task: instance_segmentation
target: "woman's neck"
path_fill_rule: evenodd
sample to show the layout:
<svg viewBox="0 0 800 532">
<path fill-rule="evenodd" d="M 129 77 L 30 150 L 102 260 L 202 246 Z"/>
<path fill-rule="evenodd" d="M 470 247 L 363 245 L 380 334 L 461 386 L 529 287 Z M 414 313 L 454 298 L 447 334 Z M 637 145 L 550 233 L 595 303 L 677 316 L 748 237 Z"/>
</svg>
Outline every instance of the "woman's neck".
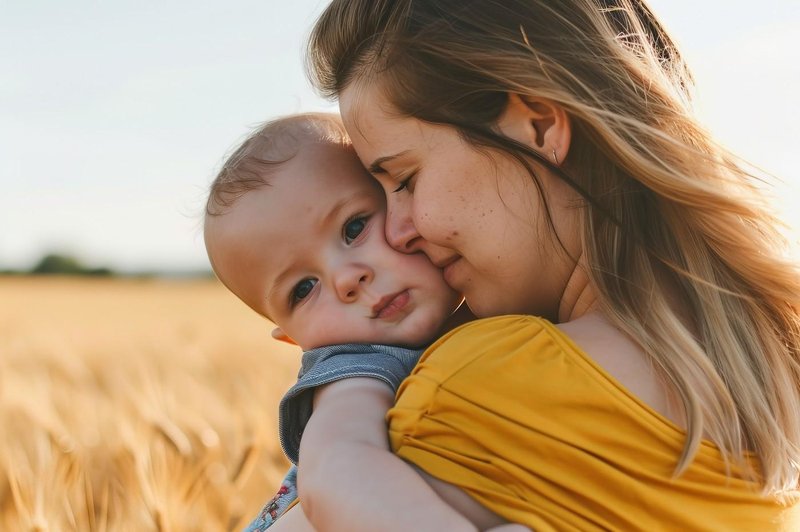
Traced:
<svg viewBox="0 0 800 532">
<path fill-rule="evenodd" d="M 439 334 L 441 335 L 463 324 L 476 319 L 476 316 L 471 311 L 466 303 L 462 301 L 461 305 L 451 314 L 445 322 Z"/>
<path fill-rule="evenodd" d="M 583 263 L 583 254 L 576 264 L 565 286 L 560 302 L 558 312 L 558 323 L 564 323 L 574 320 L 595 309 L 597 305 L 596 292 L 590 280 Z"/>
</svg>

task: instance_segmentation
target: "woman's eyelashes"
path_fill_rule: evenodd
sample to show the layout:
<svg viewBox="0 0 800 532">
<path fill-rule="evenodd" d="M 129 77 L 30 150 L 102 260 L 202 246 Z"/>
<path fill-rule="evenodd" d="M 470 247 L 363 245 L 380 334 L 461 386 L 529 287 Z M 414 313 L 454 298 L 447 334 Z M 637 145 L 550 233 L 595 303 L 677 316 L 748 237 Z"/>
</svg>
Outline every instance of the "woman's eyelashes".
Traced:
<svg viewBox="0 0 800 532">
<path fill-rule="evenodd" d="M 396 193 L 406 189 L 409 193 L 413 193 L 413 180 L 417 173 L 413 172 L 399 182 L 399 186 L 398 186 L 391 192 Z"/>
<path fill-rule="evenodd" d="M 294 306 L 307 297 L 311 293 L 318 281 L 318 279 L 308 278 L 302 280 L 295 285 L 292 290 L 290 296 L 290 308 L 294 308 Z"/>
</svg>

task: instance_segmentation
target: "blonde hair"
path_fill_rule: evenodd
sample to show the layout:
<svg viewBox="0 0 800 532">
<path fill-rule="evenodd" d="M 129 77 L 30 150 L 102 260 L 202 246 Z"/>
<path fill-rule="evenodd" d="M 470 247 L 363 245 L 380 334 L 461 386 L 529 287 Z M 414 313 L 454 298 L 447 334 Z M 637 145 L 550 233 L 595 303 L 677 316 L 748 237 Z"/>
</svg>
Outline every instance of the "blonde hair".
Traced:
<svg viewBox="0 0 800 532">
<path fill-rule="evenodd" d="M 455 127 L 471 144 L 511 154 L 537 180 L 532 161 L 551 170 L 585 198 L 583 245 L 590 275 L 604 311 L 616 325 L 637 340 L 678 395 L 686 413 L 687 437 L 674 473 L 681 474 L 690 463 L 706 433 L 745 476 L 759 481 L 768 494 L 797 488 L 800 459 L 800 381 L 799 332 L 800 277 L 795 266 L 783 259 L 779 233 L 755 180 L 735 157 L 721 148 L 694 119 L 690 104 L 692 77 L 667 32 L 643 0 L 413 0 L 334 0 L 317 22 L 309 43 L 309 64 L 313 81 L 322 93 L 335 98 L 345 87 L 376 81 L 399 114 Z M 495 123 L 505 108 L 509 93 L 549 99 L 568 111 L 574 134 L 563 171 L 533 150 L 497 133 Z M 748 467 L 750 452 L 758 459 L 758 472 Z"/>
<path fill-rule="evenodd" d="M 211 184 L 206 205 L 206 216 L 217 216 L 224 213 L 237 199 L 247 192 L 268 184 L 268 179 L 280 166 L 296 156 L 302 146 L 311 143 L 331 143 L 350 147 L 350 139 L 338 115 L 323 113 L 308 113 L 281 117 L 265 123 L 256 128 L 225 161 L 217 175 Z"/>
</svg>

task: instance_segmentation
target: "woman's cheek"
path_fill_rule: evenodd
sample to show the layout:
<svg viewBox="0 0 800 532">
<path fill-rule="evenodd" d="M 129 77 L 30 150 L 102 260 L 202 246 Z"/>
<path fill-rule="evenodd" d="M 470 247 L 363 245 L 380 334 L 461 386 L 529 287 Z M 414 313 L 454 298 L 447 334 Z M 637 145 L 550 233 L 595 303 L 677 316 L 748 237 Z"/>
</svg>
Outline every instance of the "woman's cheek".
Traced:
<svg viewBox="0 0 800 532">
<path fill-rule="evenodd" d="M 453 230 L 448 231 L 448 226 L 451 226 L 454 218 L 452 211 L 454 207 L 453 202 L 454 198 L 443 195 L 422 196 L 419 194 L 420 199 L 414 207 L 414 223 L 419 233 L 425 238 L 433 241 L 437 243 L 445 243 L 443 242 L 450 239 L 445 237 Z"/>
</svg>

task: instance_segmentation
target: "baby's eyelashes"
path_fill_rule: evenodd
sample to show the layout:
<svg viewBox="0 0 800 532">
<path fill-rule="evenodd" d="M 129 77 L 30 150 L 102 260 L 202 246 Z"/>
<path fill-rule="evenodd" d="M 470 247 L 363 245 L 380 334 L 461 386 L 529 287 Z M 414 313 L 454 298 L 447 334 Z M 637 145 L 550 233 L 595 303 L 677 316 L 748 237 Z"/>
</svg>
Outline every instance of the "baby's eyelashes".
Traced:
<svg viewBox="0 0 800 532">
<path fill-rule="evenodd" d="M 367 226 L 368 217 L 360 215 L 347 221 L 344 226 L 342 232 L 344 241 L 349 245 L 359 237 Z"/>
<path fill-rule="evenodd" d="M 319 280 L 308 278 L 302 280 L 293 287 L 290 297 L 290 308 L 294 308 L 295 305 L 307 297 L 312 291 Z"/>
</svg>

